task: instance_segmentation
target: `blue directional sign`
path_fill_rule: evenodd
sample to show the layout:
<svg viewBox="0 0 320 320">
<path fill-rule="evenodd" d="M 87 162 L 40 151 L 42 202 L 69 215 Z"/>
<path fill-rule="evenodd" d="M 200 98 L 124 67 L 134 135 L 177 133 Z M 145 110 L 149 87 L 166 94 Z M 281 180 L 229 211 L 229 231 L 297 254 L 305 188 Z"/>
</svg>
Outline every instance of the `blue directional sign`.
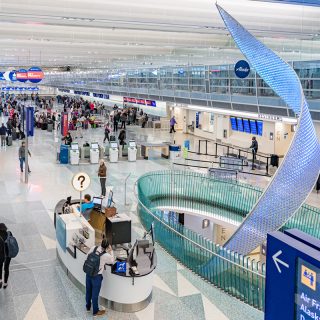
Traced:
<svg viewBox="0 0 320 320">
<path fill-rule="evenodd" d="M 32 107 L 27 107 L 26 116 L 26 126 L 27 136 L 33 136 L 34 134 L 34 108 Z"/>
<path fill-rule="evenodd" d="M 320 319 L 320 244 L 318 240 L 299 231 L 289 230 L 286 234 L 279 232 L 274 232 L 268 235 L 267 242 L 267 259 L 266 282 L 265 320 L 311 320 Z"/>
</svg>

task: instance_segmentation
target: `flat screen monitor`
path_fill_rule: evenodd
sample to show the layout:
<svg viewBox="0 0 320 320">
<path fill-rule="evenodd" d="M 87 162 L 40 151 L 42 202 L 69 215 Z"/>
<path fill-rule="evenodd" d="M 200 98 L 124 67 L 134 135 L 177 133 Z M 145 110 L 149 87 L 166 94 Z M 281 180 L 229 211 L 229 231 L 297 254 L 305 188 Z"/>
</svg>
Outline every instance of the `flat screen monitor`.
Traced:
<svg viewBox="0 0 320 320">
<path fill-rule="evenodd" d="M 93 204 L 96 205 L 101 206 L 102 205 L 102 201 L 103 199 L 99 197 L 93 197 Z"/>
<path fill-rule="evenodd" d="M 98 143 L 96 142 L 92 143 L 91 144 L 91 149 L 98 149 L 99 147 Z"/>
<path fill-rule="evenodd" d="M 250 120 L 250 124 L 251 134 L 257 135 L 255 134 L 259 133 L 257 131 L 257 125 L 256 120 Z"/>
<path fill-rule="evenodd" d="M 134 141 L 129 141 L 129 147 L 135 148 L 136 146 L 136 142 Z"/>
<path fill-rule="evenodd" d="M 237 131 L 238 130 L 236 118 L 234 117 L 230 117 L 231 126 L 232 130 Z"/>
<path fill-rule="evenodd" d="M 261 120 L 257 121 L 257 134 L 261 136 L 263 135 L 263 121 L 259 121 Z"/>
<path fill-rule="evenodd" d="M 243 132 L 244 130 L 243 123 L 243 119 L 241 118 L 237 118 L 237 123 L 238 131 Z"/>
<path fill-rule="evenodd" d="M 110 147 L 113 148 L 117 148 L 118 146 L 117 142 L 110 142 Z"/>
<path fill-rule="evenodd" d="M 244 131 L 245 132 L 250 134 L 251 133 L 249 120 L 247 119 L 243 119 L 243 123 Z"/>
<path fill-rule="evenodd" d="M 72 143 L 71 146 L 71 150 L 79 150 L 79 145 L 76 143 Z"/>
</svg>

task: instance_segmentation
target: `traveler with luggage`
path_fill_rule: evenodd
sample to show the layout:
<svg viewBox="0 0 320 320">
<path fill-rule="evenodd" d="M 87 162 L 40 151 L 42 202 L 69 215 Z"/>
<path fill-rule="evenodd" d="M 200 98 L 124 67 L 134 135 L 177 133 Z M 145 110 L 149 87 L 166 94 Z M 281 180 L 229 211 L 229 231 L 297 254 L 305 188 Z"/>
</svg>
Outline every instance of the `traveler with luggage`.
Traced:
<svg viewBox="0 0 320 320">
<path fill-rule="evenodd" d="M 8 285 L 9 271 L 10 263 L 12 258 L 16 257 L 19 251 L 19 247 L 16 239 L 13 237 L 11 232 L 7 230 L 7 228 L 5 224 L 4 223 L 0 223 L 0 288 L 6 289 Z M 3 278 L 2 274 L 4 268 L 4 278 Z"/>
<path fill-rule="evenodd" d="M 126 133 L 126 132 L 123 128 L 120 132 L 118 137 L 119 141 L 119 145 L 125 146 L 123 145 L 125 145 Z"/>
<path fill-rule="evenodd" d="M 18 154 L 19 154 L 20 167 L 22 174 L 23 172 L 23 165 L 25 161 L 26 152 L 25 147 L 25 142 L 23 141 L 20 146 Z M 31 172 L 28 164 L 28 173 L 32 173 Z M 29 150 L 28 149 L 28 153 L 31 158 L 31 154 Z"/>
<path fill-rule="evenodd" d="M 101 159 L 100 162 L 98 173 L 98 177 L 100 178 L 101 190 L 101 194 L 104 198 L 106 195 L 106 182 L 107 172 L 107 168 L 103 159 Z"/>
<path fill-rule="evenodd" d="M 86 274 L 86 308 L 89 313 L 92 305 L 93 309 L 93 316 L 101 316 L 105 314 L 105 310 L 99 310 L 99 305 L 98 300 L 103 278 L 102 274 L 105 268 L 106 264 L 114 264 L 114 256 L 112 248 L 106 239 L 103 239 L 100 246 L 96 246 L 92 247 L 88 253 L 87 258 L 83 266 L 83 270 Z"/>
<path fill-rule="evenodd" d="M 255 159 L 256 161 L 256 156 L 258 149 L 258 143 L 256 139 L 256 137 L 252 137 L 252 142 L 250 147 L 249 147 L 252 151 L 252 170 L 255 170 L 254 163 Z"/>
<path fill-rule="evenodd" d="M 6 145 L 6 139 L 7 129 L 4 124 L 3 122 L 0 128 L 0 135 L 1 143 L 1 147 L 4 147 L 5 149 Z"/>
<path fill-rule="evenodd" d="M 105 140 L 108 140 L 108 142 L 110 141 L 109 136 L 109 132 L 110 134 L 111 130 L 109 126 L 109 124 L 108 122 L 105 126 L 104 134 L 104 138 L 103 143 L 105 143 Z"/>
</svg>

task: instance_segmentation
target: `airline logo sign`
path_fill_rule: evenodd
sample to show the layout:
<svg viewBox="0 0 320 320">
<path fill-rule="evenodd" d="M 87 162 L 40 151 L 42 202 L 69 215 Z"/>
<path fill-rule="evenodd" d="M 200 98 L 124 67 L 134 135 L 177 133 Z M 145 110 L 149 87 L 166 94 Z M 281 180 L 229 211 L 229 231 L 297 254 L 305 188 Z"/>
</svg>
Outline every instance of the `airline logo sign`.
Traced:
<svg viewBox="0 0 320 320">
<path fill-rule="evenodd" d="M 301 267 L 301 283 L 313 290 L 316 291 L 316 284 L 317 276 L 316 272 L 307 267 L 303 265 Z"/>
<path fill-rule="evenodd" d="M 123 102 L 126 103 L 132 103 L 142 105 L 144 105 L 152 107 L 156 107 L 156 101 L 150 100 L 141 99 L 128 97 L 123 97 Z"/>
<path fill-rule="evenodd" d="M 32 67 L 28 70 L 23 69 L 17 70 L 19 71 L 14 70 L 9 73 L 9 80 L 13 81 L 17 81 L 24 82 L 29 81 L 32 83 L 37 83 L 41 81 L 44 77 L 44 74 L 42 70 L 38 67 Z M 0 80 L 2 80 L 1 74 L 0 76 Z"/>
<path fill-rule="evenodd" d="M 241 60 L 237 62 L 234 69 L 235 73 L 238 78 L 245 78 L 249 75 L 250 71 L 250 67 L 247 61 L 243 60 Z"/>
</svg>

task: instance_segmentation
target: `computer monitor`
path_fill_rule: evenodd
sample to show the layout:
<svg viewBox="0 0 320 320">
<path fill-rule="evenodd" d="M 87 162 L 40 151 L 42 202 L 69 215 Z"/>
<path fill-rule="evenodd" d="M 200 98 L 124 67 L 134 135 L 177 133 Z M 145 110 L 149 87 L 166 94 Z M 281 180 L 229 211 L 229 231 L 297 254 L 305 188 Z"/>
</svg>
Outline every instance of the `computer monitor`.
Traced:
<svg viewBox="0 0 320 320">
<path fill-rule="evenodd" d="M 102 204 L 102 198 L 98 197 L 93 197 L 92 202 L 95 208 L 96 208 L 100 210 L 101 210 Z"/>
<path fill-rule="evenodd" d="M 136 142 L 134 141 L 129 141 L 129 147 L 131 148 L 135 148 L 136 146 Z"/>
<path fill-rule="evenodd" d="M 79 150 L 79 146 L 78 143 L 72 143 L 71 146 L 71 150 L 75 150 L 75 151 Z"/>
<path fill-rule="evenodd" d="M 99 147 L 98 143 L 96 142 L 92 143 L 91 144 L 91 149 L 98 149 Z"/>
<path fill-rule="evenodd" d="M 117 142 L 110 142 L 110 147 L 113 148 L 118 148 L 118 146 Z"/>
</svg>

